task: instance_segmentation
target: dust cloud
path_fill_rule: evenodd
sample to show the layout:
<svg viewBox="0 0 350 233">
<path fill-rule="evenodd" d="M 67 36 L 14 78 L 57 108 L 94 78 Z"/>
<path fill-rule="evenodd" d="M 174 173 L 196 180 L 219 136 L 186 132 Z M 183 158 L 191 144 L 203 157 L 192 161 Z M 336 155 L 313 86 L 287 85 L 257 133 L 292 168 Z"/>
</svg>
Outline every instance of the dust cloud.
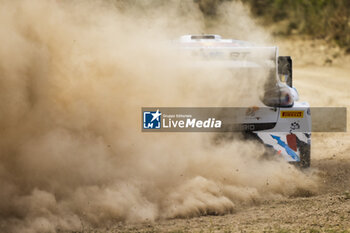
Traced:
<svg viewBox="0 0 350 233">
<path fill-rule="evenodd" d="M 235 211 L 236 207 L 242 204 L 254 204 L 267 199 L 295 195 L 302 191 L 313 192 L 317 190 L 317 178 L 311 174 L 303 173 L 281 160 L 265 160 L 260 158 L 265 148 L 252 142 L 232 141 L 215 146 L 212 142 L 213 134 L 186 133 L 163 134 L 141 133 L 140 111 L 142 106 L 233 106 L 241 101 L 244 87 L 253 86 L 252 81 L 241 79 L 241 83 L 233 82 L 230 76 L 221 72 L 203 73 L 182 68 L 187 60 L 174 52 L 167 41 L 185 33 L 201 33 L 209 28 L 215 28 L 215 19 L 209 27 L 197 4 L 190 1 L 170 1 L 155 8 L 148 6 L 146 1 L 137 7 L 128 8 L 128 4 L 105 1 L 80 1 L 28 0 L 18 1 L 2 0 L 0 8 L 0 174 L 0 232 L 39 232 L 76 231 L 87 225 L 104 226 L 120 221 L 128 222 L 149 221 L 165 218 L 197 216 L 207 214 L 223 214 Z M 262 32 L 244 12 L 244 7 L 238 3 L 232 3 L 219 11 L 220 31 L 226 26 L 226 35 L 239 35 L 243 39 L 258 38 L 251 31 Z M 234 25 L 230 28 L 229 8 L 233 12 L 240 11 L 241 26 L 247 23 L 251 30 L 237 32 Z"/>
</svg>

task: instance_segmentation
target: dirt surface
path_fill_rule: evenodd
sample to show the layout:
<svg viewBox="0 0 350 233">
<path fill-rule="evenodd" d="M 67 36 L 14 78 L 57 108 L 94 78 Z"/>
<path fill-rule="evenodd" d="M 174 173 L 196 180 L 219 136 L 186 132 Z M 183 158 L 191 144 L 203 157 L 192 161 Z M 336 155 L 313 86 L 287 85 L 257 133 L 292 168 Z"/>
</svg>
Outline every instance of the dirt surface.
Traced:
<svg viewBox="0 0 350 233">
<path fill-rule="evenodd" d="M 350 138 L 350 133 L 314 133 L 312 148 L 312 169 L 318 173 L 320 178 L 320 186 L 318 194 L 303 194 L 298 197 L 284 198 L 271 201 L 267 201 L 250 206 L 242 206 L 233 213 L 222 216 L 207 216 L 185 219 L 172 219 L 146 223 L 115 223 L 111 228 L 97 229 L 82 229 L 86 232 L 350 232 Z M 290 50 L 288 46 L 282 48 L 282 52 L 290 52 L 294 59 L 300 58 L 301 61 L 295 62 L 296 66 L 294 70 L 294 83 L 298 90 L 302 100 L 307 100 L 313 107 L 328 106 L 343 106 L 350 107 L 350 69 L 341 63 L 347 58 L 336 59 L 330 63 L 324 53 L 324 45 L 317 42 L 308 42 L 313 49 L 307 50 L 315 53 L 308 55 L 314 57 L 314 63 L 308 62 L 304 66 L 302 62 L 305 57 L 310 60 L 301 50 Z M 338 50 L 334 49 L 332 55 L 336 54 Z"/>
<path fill-rule="evenodd" d="M 346 159 L 328 158 L 319 159 L 313 158 L 313 169 L 319 169 L 322 183 L 319 194 L 308 197 L 300 197 L 268 201 L 249 207 L 242 207 L 234 213 L 221 216 L 205 216 L 187 219 L 178 219 L 164 220 L 153 223 L 131 224 L 118 223 L 109 229 L 86 229 L 87 232 L 350 232 L 350 194 L 348 190 L 350 186 L 350 160 Z"/>
<path fill-rule="evenodd" d="M 239 1 L 228 1 L 219 8 L 215 17 L 206 19 L 193 1 L 163 1 L 170 4 L 147 4 L 154 1 L 119 1 L 81 1 L 2 0 L 0 10 L 1 39 L 0 48 L 0 191 L 0 233 L 113 232 L 293 232 L 297 231 L 316 232 L 350 231 L 350 133 L 314 133 L 312 139 L 312 168 L 301 171 L 279 158 L 270 159 L 261 144 L 228 135 L 228 140 L 212 140 L 212 134 L 174 134 L 141 133 L 140 128 L 140 109 L 145 106 L 178 106 L 189 107 L 228 106 L 246 106 L 257 103 L 258 93 L 254 88 L 262 87 L 270 73 L 269 68 L 253 73 L 249 68 L 237 71 L 238 83 L 232 79 L 232 73 L 219 69 L 191 69 L 186 56 L 174 52 L 165 41 L 187 32 L 196 34 L 206 31 L 232 38 L 279 46 L 281 55 L 292 55 L 294 63 L 294 84 L 298 88 L 302 101 L 309 101 L 312 106 L 350 106 L 349 58 L 337 46 L 318 40 L 314 41 L 297 38 L 273 38 L 264 27 L 259 26 Z M 262 52 L 258 57 L 270 59 L 270 54 Z"/>
</svg>

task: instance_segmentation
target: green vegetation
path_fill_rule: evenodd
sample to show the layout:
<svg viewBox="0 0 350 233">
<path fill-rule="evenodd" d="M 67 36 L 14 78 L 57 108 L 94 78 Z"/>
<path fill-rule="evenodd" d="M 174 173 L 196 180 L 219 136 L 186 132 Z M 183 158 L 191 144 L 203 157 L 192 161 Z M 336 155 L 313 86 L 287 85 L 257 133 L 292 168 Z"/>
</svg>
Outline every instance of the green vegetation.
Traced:
<svg viewBox="0 0 350 233">
<path fill-rule="evenodd" d="M 287 21 L 284 32 L 286 34 L 294 33 L 311 35 L 312 37 L 335 41 L 340 46 L 346 48 L 349 53 L 350 51 L 350 0 L 264 0 L 242 0 L 251 5 L 252 13 L 258 17 L 262 17 L 265 23 L 269 24 L 283 21 Z"/>
<path fill-rule="evenodd" d="M 324 39 L 329 42 L 334 42 L 350 53 L 350 0 L 191 0 L 196 3 L 203 14 L 210 21 L 217 16 L 218 8 L 223 2 L 234 1 L 241 1 L 251 9 L 252 15 L 258 18 L 260 22 L 267 26 L 274 25 L 276 28 L 275 33 L 288 36 L 292 34 L 301 35 L 307 35 L 319 39 Z M 145 1 L 131 0 L 108 0 L 118 2 L 120 8 L 139 8 L 145 10 L 165 6 L 169 1 L 157 0 L 149 0 Z M 178 2 L 186 3 L 189 0 L 182 0 Z M 183 9 L 179 6 L 179 10 Z"/>
<path fill-rule="evenodd" d="M 330 42 L 334 42 L 341 47 L 345 48 L 347 52 L 350 52 L 350 0 L 240 0 L 244 3 L 250 6 L 252 14 L 260 19 L 266 25 L 278 24 L 279 26 L 277 33 L 285 35 L 295 34 L 300 35 L 308 35 L 313 38 L 324 39 Z M 231 0 L 215 0 L 211 1 L 207 0 L 193 0 L 198 2 L 203 13 L 210 16 L 215 15 L 215 10 L 220 3 Z"/>
</svg>

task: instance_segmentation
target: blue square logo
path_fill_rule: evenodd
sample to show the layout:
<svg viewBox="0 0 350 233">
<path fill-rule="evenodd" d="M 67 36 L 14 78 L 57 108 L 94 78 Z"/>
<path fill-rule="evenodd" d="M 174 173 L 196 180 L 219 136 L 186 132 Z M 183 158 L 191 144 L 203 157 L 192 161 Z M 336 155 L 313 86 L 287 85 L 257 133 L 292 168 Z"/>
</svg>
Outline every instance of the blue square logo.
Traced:
<svg viewBox="0 0 350 233">
<path fill-rule="evenodd" d="M 160 129 L 161 127 L 161 112 L 159 112 L 159 108 L 157 111 L 144 111 L 143 114 L 143 128 L 146 129 Z"/>
</svg>

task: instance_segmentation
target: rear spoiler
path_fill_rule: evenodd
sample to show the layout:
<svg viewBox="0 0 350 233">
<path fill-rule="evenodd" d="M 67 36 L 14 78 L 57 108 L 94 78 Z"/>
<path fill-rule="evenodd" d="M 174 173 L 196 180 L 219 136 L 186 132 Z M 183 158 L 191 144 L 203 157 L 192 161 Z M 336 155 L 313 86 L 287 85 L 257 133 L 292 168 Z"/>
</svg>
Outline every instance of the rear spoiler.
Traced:
<svg viewBox="0 0 350 233">
<path fill-rule="evenodd" d="M 270 68 L 276 67 L 276 76 L 279 77 L 280 81 L 285 82 L 288 86 L 293 87 L 292 60 L 290 56 L 278 56 L 278 47 L 274 46 L 269 47 L 247 46 L 237 47 L 227 43 L 213 43 L 213 45 L 203 46 L 203 43 L 199 47 L 197 43 L 183 43 L 182 48 L 193 56 L 198 57 L 202 60 L 213 62 L 215 60 L 216 65 L 222 67 L 241 68 L 272 67 Z"/>
<path fill-rule="evenodd" d="M 207 60 L 220 62 L 221 61 L 233 61 L 232 65 L 235 67 L 239 67 L 239 63 L 243 66 L 250 66 L 254 67 L 259 66 L 259 67 L 266 66 L 271 67 L 275 66 L 276 68 L 278 53 L 278 48 L 274 46 L 275 47 L 259 47 L 257 46 L 243 47 L 227 46 L 231 44 L 227 44 L 224 46 L 220 43 L 214 43 L 213 45 L 203 46 L 196 46 L 191 43 L 187 43 L 184 45 L 182 44 L 181 48 L 193 56 L 200 59 L 198 60 Z"/>
</svg>

